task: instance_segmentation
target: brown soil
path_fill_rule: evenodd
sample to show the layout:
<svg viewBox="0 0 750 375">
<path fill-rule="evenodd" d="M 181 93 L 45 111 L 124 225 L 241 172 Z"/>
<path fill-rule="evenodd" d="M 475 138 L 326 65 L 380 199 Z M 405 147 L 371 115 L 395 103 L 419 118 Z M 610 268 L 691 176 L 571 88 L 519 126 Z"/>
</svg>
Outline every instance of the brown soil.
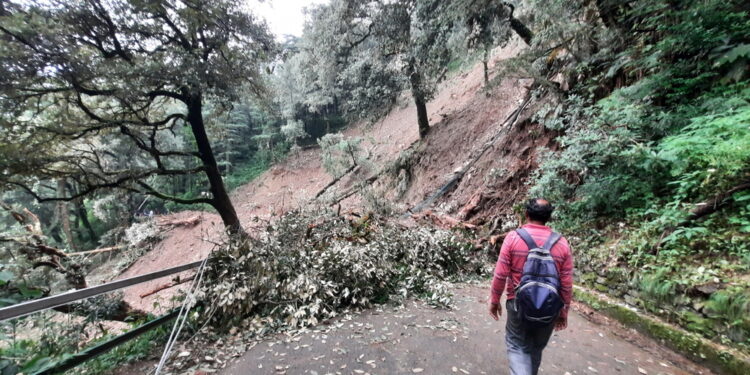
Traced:
<svg viewBox="0 0 750 375">
<path fill-rule="evenodd" d="M 214 243 L 219 241 L 223 228 L 221 220 L 217 215 L 209 213 L 187 211 L 169 215 L 169 220 L 185 220 L 199 215 L 201 219 L 198 225 L 192 227 L 163 225 L 159 226 L 165 231 L 163 240 L 150 251 L 135 262 L 116 278 L 121 279 L 137 276 L 196 261 L 205 258 L 214 247 Z M 191 275 L 193 271 L 187 271 L 182 273 L 165 277 L 123 289 L 124 300 L 136 309 L 160 314 L 173 308 L 177 304 L 172 300 L 180 291 L 188 287 L 189 283 L 176 287 L 163 290 L 156 294 L 143 298 L 139 297 L 143 294 L 150 292 L 177 277 L 185 278 Z M 161 223 L 168 221 L 166 217 L 159 217 L 156 222 Z"/>
</svg>

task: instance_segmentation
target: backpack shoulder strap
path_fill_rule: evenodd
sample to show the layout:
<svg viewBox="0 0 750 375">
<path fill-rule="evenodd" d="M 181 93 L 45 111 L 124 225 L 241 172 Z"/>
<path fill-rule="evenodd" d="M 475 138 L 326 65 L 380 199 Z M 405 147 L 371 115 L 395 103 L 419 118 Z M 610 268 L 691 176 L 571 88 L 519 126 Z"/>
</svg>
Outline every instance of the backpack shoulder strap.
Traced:
<svg viewBox="0 0 750 375">
<path fill-rule="evenodd" d="M 517 228 L 516 232 L 526 244 L 528 248 L 528 250 L 531 250 L 539 247 L 535 242 L 529 233 L 523 228 Z"/>
<path fill-rule="evenodd" d="M 548 251 L 551 251 L 552 247 L 559 241 L 562 236 L 558 233 L 554 232 L 552 232 L 548 238 L 542 248 Z"/>
</svg>

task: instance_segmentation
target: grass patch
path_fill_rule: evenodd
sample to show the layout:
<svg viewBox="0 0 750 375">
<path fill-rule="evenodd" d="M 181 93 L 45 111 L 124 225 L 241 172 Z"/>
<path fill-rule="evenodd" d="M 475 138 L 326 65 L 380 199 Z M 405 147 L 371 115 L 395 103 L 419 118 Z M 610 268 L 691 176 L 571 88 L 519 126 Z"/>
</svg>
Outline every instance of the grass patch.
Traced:
<svg viewBox="0 0 750 375">
<path fill-rule="evenodd" d="M 171 329 L 169 324 L 150 331 L 91 360 L 80 366 L 80 373 L 85 374 L 104 374 L 129 363 L 147 359 L 153 352 L 156 347 L 162 345 Z M 106 341 L 113 337 L 106 337 L 99 341 Z"/>
<path fill-rule="evenodd" d="M 579 288 L 574 288 L 574 294 L 576 299 L 636 330 L 657 340 L 672 349 L 684 355 L 694 361 L 725 374 L 742 375 L 750 373 L 750 358 L 732 350 L 729 350 L 691 333 L 683 331 L 650 317 L 642 315 L 634 311 L 601 298 L 595 294 Z"/>
<path fill-rule="evenodd" d="M 227 190 L 231 191 L 254 180 L 271 167 L 271 163 L 261 160 L 253 160 L 248 163 L 238 168 L 228 175 L 224 177 L 224 182 Z"/>
</svg>

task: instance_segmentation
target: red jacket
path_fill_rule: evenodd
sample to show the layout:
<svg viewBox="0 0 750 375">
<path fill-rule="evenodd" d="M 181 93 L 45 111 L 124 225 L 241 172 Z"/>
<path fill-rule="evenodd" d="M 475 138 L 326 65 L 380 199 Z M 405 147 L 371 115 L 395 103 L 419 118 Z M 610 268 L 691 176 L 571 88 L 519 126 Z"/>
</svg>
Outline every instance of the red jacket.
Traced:
<svg viewBox="0 0 750 375">
<path fill-rule="evenodd" d="M 515 298 L 515 287 L 519 284 L 529 249 L 525 243 L 516 232 L 512 231 L 506 235 L 501 248 L 497 262 L 492 283 L 490 302 L 494 304 L 498 304 L 503 291 L 506 287 L 506 279 L 511 278 L 507 286 L 508 300 Z M 560 295 L 565 305 L 561 313 L 561 317 L 567 318 L 568 311 L 572 295 L 573 273 L 573 261 L 571 251 L 567 240 L 563 237 L 551 248 L 551 255 L 555 261 L 559 274 L 561 285 Z M 522 226 L 531 236 L 538 245 L 542 246 L 551 233 L 551 229 L 545 225 L 526 224 Z"/>
</svg>

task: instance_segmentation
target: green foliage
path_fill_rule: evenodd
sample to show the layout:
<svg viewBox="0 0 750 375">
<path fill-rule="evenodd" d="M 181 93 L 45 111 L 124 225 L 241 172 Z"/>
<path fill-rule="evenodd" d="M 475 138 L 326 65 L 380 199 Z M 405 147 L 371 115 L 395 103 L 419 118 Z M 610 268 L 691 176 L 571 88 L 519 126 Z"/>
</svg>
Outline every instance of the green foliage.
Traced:
<svg viewBox="0 0 750 375">
<path fill-rule="evenodd" d="M 27 339 L 21 340 L 10 340 L 7 347 L 0 348 L 0 358 L 10 358 L 0 360 L 0 374 L 14 374 L 19 373 L 32 374 L 42 370 L 82 350 L 77 339 L 83 339 L 77 331 L 62 327 L 53 327 L 59 330 L 60 334 L 47 333 L 38 340 Z M 106 353 L 84 363 L 76 369 L 76 373 L 85 374 L 106 374 L 125 364 L 142 360 L 153 354 L 153 350 L 163 342 L 169 332 L 168 327 L 160 327 L 144 334 Z M 97 339 L 86 343 L 86 348 L 112 339 L 116 335 L 103 335 Z M 132 323 L 134 327 L 142 322 Z M 81 329 L 77 325 L 75 329 Z"/>
<path fill-rule="evenodd" d="M 750 90 L 746 89 L 737 95 L 724 99 L 726 102 L 721 105 L 717 102 L 706 103 L 707 107 L 712 108 L 712 113 L 691 119 L 690 124 L 681 129 L 679 133 L 665 138 L 658 146 L 658 157 L 670 164 L 670 172 L 679 197 L 692 197 L 710 195 L 727 188 L 750 171 L 750 101 Z"/>
<path fill-rule="evenodd" d="M 254 154 L 253 158 L 247 161 L 238 162 L 224 178 L 226 189 L 230 191 L 238 188 L 256 179 L 271 167 L 273 161 L 277 161 L 283 159 L 287 152 L 287 143 L 282 143 L 277 149 L 267 150 L 260 150 Z M 211 206 L 204 204 L 180 204 L 172 202 L 165 202 L 163 206 L 166 211 L 171 212 L 177 212 L 189 210 L 206 211 L 211 211 Z M 179 198 L 186 199 L 194 199 L 200 196 L 200 189 L 206 186 L 201 184 L 196 186 L 192 187 L 190 191 L 175 195 Z"/>
<path fill-rule="evenodd" d="M 675 283 L 671 279 L 667 277 L 667 270 L 663 269 L 652 275 L 647 275 L 643 276 L 640 282 L 640 288 L 643 294 L 651 301 L 655 302 L 660 305 L 671 302 L 674 297 L 675 289 Z"/>
<path fill-rule="evenodd" d="M 444 78 L 452 60 L 459 64 L 461 56 L 465 55 L 467 37 L 478 48 L 487 49 L 507 39 L 507 25 L 501 17 L 508 11 L 504 4 L 482 1 L 400 0 L 395 1 L 332 0 L 329 4 L 314 6 L 308 9 L 309 20 L 301 38 L 290 41 L 275 83 L 277 101 L 285 119 L 299 119 L 311 114 L 331 114 L 344 115 L 347 119 L 373 121 L 388 113 L 404 90 L 409 89 L 414 99 L 426 102 L 434 95 L 438 82 Z M 485 16 L 490 6 L 493 11 Z"/>
<path fill-rule="evenodd" d="M 725 330 L 728 337 L 732 342 L 740 342 L 750 346 L 750 294 L 748 294 L 746 289 L 733 289 L 720 291 L 711 295 L 710 299 L 706 303 L 706 309 L 710 317 L 718 318 L 723 324 L 722 330 Z"/>
<path fill-rule="evenodd" d="M 409 229 L 377 219 L 369 215 L 352 221 L 333 213 L 311 209 L 289 212 L 267 226 L 267 233 L 251 243 L 229 245 L 217 253 L 211 266 L 209 287 L 205 292 L 219 326 L 243 321 L 248 330 L 260 335 L 276 328 L 307 326 L 335 316 L 344 309 L 369 306 L 373 301 L 383 301 L 421 294 L 430 302 L 440 306 L 449 305 L 451 300 L 444 282 L 465 273 L 474 273 L 482 269 L 483 262 L 462 237 L 450 232 L 425 228 Z"/>
<path fill-rule="evenodd" d="M 286 124 L 281 127 L 281 132 L 287 140 L 287 141 L 291 143 L 295 143 L 299 139 L 304 138 L 308 136 L 304 129 L 304 123 L 299 120 L 289 120 Z"/>
<path fill-rule="evenodd" d="M 538 111 L 534 118 L 550 130 L 560 132 L 558 148 L 541 152 L 539 169 L 534 172 L 530 195 L 547 197 L 557 203 L 556 227 L 569 233 L 586 251 L 577 253 L 576 266 L 596 279 L 612 267 L 626 270 L 617 282 L 629 284 L 624 288 L 595 283 L 615 293 L 628 293 L 647 309 L 708 338 L 748 349 L 746 289 L 750 255 L 750 193 L 742 190 L 727 197 L 721 210 L 698 220 L 684 222 L 691 210 L 750 179 L 750 83 L 747 79 L 750 68 L 747 45 L 750 40 L 750 19 L 747 7 L 736 1 L 712 1 L 673 3 L 665 1 L 637 1 L 624 5 L 602 2 L 575 5 L 560 1 L 545 2 L 550 12 L 535 12 L 535 43 L 525 55 L 525 70 L 542 82 L 556 74 L 572 86 Z M 698 289 L 708 285 L 718 285 L 720 290 L 702 301 Z"/>
<path fill-rule="evenodd" d="M 8 347 L 0 349 L 0 373 L 4 374 L 33 373 L 38 372 L 54 362 L 53 358 L 44 354 L 35 354 L 39 352 L 39 345 L 36 341 L 30 340 L 13 340 Z M 22 361 L 16 362 L 22 357 Z"/>
<path fill-rule="evenodd" d="M 252 181 L 258 177 L 270 167 L 270 161 L 266 158 L 260 159 L 253 160 L 247 164 L 237 168 L 230 174 L 225 177 L 225 182 L 228 190 L 233 190 L 246 184 Z"/>
<path fill-rule="evenodd" d="M 352 167 L 366 163 L 368 157 L 361 148 L 362 138 L 346 138 L 340 133 L 326 135 L 318 140 L 321 150 L 322 165 L 327 172 L 334 177 L 339 177 Z"/>
<path fill-rule="evenodd" d="M 150 331 L 116 348 L 83 364 L 79 370 L 80 374 L 108 374 L 126 364 L 146 359 L 154 354 L 154 350 L 162 346 L 170 331 L 169 324 Z M 114 336 L 105 336 L 96 342 L 104 342 Z M 95 341 L 88 345 L 96 345 Z"/>
<path fill-rule="evenodd" d="M 148 195 L 175 202 L 207 204 L 221 210 L 228 227 L 238 229 L 235 211 L 217 202 L 228 201 L 220 172 L 229 170 L 238 156 L 244 130 L 249 130 L 242 118 L 229 117 L 219 124 L 212 123 L 218 113 L 247 97 L 261 98 L 265 93 L 264 69 L 275 57 L 275 43 L 265 24 L 252 15 L 240 2 L 233 0 L 193 3 L 176 0 L 167 0 L 153 3 L 131 0 L 114 0 L 105 4 L 87 1 L 45 2 L 5 1 L 0 12 L 0 100 L 0 187 L 23 190 L 40 201 L 62 199 L 73 201 L 116 189 Z M 198 183 L 189 179 L 186 190 L 174 186 L 193 177 L 211 188 L 200 188 L 212 193 L 187 202 L 174 196 L 187 194 Z M 43 187 L 51 181 L 59 182 L 61 187 L 51 192 Z M 221 142 L 219 147 L 211 148 L 210 137 Z M 71 243 L 73 235 L 65 235 Z"/>
<path fill-rule="evenodd" d="M 537 116 L 548 128 L 566 131 L 558 140 L 564 149 L 543 157 L 532 192 L 568 202 L 563 208 L 566 213 L 584 221 L 601 216 L 621 215 L 660 202 L 690 202 L 705 198 L 740 181 L 748 170 L 748 102 L 747 81 L 727 86 L 717 79 L 716 66 L 711 59 L 723 45 L 737 43 L 740 47 L 750 36 L 747 26 L 748 15 L 732 3 L 711 1 L 691 4 L 685 8 L 674 9 L 661 2 L 633 6 L 624 22 L 635 22 L 641 28 L 655 28 L 658 33 L 645 35 L 621 32 L 621 40 L 635 39 L 640 43 L 616 44 L 588 57 L 593 62 L 621 47 L 609 70 L 588 71 L 591 81 L 578 87 L 561 106 L 546 109 Z M 601 82 L 621 74 L 642 76 L 646 76 L 595 101 L 591 94 L 600 89 Z M 743 61 L 744 49 L 733 47 L 716 59 L 719 65 Z M 611 34 L 614 30 L 594 27 L 595 34 Z"/>
</svg>

